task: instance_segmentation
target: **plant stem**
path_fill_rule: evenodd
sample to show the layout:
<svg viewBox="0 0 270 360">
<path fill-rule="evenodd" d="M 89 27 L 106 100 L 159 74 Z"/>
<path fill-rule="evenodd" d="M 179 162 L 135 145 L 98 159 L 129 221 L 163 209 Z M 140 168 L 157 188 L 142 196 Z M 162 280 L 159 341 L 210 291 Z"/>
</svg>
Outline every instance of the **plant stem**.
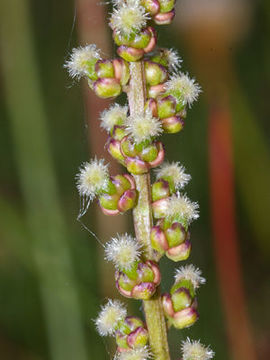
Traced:
<svg viewBox="0 0 270 360">
<path fill-rule="evenodd" d="M 153 222 L 151 208 L 150 177 L 149 173 L 146 174 L 134 176 L 139 196 L 137 205 L 133 211 L 134 226 L 137 239 L 143 244 L 146 258 L 152 260 L 156 260 L 155 252 L 152 250 L 150 239 L 150 233 Z M 149 334 L 149 340 L 152 352 L 156 360 L 170 360 L 169 350 L 167 338 L 167 331 L 161 300 L 160 292 L 158 287 L 156 294 L 149 300 L 144 300 L 143 303 L 147 326 Z M 145 101 L 145 86 L 143 66 L 143 62 L 131 62 L 130 67 L 131 79 L 128 94 L 130 113 L 132 115 L 143 114 Z"/>
</svg>

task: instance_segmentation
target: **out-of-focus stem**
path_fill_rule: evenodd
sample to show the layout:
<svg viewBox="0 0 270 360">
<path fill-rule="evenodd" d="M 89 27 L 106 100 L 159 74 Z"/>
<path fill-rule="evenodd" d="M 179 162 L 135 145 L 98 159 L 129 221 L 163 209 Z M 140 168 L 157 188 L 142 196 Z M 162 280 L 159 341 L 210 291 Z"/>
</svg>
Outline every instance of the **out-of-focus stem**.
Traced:
<svg viewBox="0 0 270 360">
<path fill-rule="evenodd" d="M 155 296 L 149 300 L 144 300 L 143 303 L 147 326 L 149 334 L 149 341 L 154 358 L 160 360 L 169 360 L 170 358 L 167 337 L 167 330 L 159 290 L 158 288 Z M 137 205 L 133 211 L 133 216 L 136 235 L 137 239 L 143 244 L 145 251 L 145 257 L 154 260 L 154 253 L 151 247 L 150 238 L 150 232 L 153 221 L 152 219 L 150 191 L 150 178 L 149 173 L 147 174 L 133 176 L 135 177 L 136 186 L 139 193 L 139 197 Z M 143 114 L 145 99 L 145 85 L 143 74 L 143 62 L 135 62 L 130 64 L 131 79 L 128 94 L 130 114 Z"/>
</svg>

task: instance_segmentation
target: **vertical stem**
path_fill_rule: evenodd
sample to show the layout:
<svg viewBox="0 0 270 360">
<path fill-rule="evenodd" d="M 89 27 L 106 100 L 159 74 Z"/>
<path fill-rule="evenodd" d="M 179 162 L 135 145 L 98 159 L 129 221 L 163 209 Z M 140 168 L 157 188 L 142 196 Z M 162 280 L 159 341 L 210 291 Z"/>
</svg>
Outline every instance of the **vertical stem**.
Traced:
<svg viewBox="0 0 270 360">
<path fill-rule="evenodd" d="M 151 248 L 150 233 L 153 222 L 151 208 L 150 185 L 150 176 L 149 173 L 140 175 L 134 175 L 137 189 L 139 193 L 138 203 L 133 212 L 134 225 L 137 239 L 143 244 L 145 251 L 145 257 L 152 260 L 155 260 L 155 255 L 153 249 Z M 170 360 L 169 350 L 167 338 L 167 331 L 161 300 L 160 292 L 158 288 L 156 294 L 149 300 L 144 300 L 143 303 L 147 326 L 149 334 L 149 338 L 151 349 L 156 360 Z M 130 86 L 128 93 L 129 105 L 131 115 L 143 114 L 145 101 L 145 86 L 143 66 L 143 62 L 132 62 L 130 65 L 130 71 L 131 75 Z"/>
</svg>

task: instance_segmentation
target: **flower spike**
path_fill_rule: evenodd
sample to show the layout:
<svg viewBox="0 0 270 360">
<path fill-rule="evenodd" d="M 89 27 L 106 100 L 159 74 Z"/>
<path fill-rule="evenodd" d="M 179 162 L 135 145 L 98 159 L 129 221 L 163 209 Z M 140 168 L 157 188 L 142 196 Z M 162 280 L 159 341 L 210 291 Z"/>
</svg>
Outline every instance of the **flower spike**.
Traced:
<svg viewBox="0 0 270 360">
<path fill-rule="evenodd" d="M 177 100 L 182 102 L 184 106 L 188 103 L 189 107 L 193 104 L 193 102 L 197 100 L 201 90 L 200 86 L 195 82 L 195 79 L 191 78 L 186 74 L 182 73 L 179 74 L 181 75 L 174 74 L 171 79 L 165 84 L 167 92 L 174 96 Z"/>
<path fill-rule="evenodd" d="M 134 139 L 135 143 L 140 143 L 146 140 L 151 140 L 149 139 L 159 136 L 163 132 L 162 125 L 159 119 L 152 116 L 151 112 L 147 109 L 143 115 L 139 115 L 133 116 L 128 117 L 126 124 L 126 129 L 128 133 L 130 133 L 131 137 Z"/>
<path fill-rule="evenodd" d="M 191 177 L 190 175 L 185 173 L 185 168 L 178 162 L 173 162 L 171 163 L 165 162 L 155 171 L 156 173 L 157 179 L 164 179 L 170 182 L 170 180 L 173 184 L 176 190 L 182 189 L 186 184 L 190 181 Z"/>
<path fill-rule="evenodd" d="M 99 160 L 95 159 L 89 162 L 85 162 L 80 169 L 80 171 L 77 175 L 77 187 L 80 195 L 88 198 L 91 200 L 93 200 L 95 196 L 105 190 L 108 184 L 109 180 L 108 164 L 104 164 L 104 159 Z"/>
<path fill-rule="evenodd" d="M 175 282 L 179 282 L 184 279 L 185 280 L 190 280 L 195 289 L 199 288 L 200 284 L 203 284 L 207 281 L 201 275 L 201 270 L 195 267 L 195 266 L 191 264 L 189 265 L 183 266 L 176 270 L 175 277 Z"/>
<path fill-rule="evenodd" d="M 115 360 L 147 360 L 151 358 L 152 357 L 149 349 L 146 345 L 145 347 L 137 349 L 119 353 L 116 355 Z"/>
<path fill-rule="evenodd" d="M 84 76 L 89 76 L 89 71 L 93 73 L 93 68 L 96 62 L 101 59 L 100 52 L 97 48 L 95 44 L 91 44 L 84 47 L 73 48 L 70 58 L 64 65 L 68 70 L 71 77 L 79 79 Z"/>
<path fill-rule="evenodd" d="M 208 345 L 207 347 L 200 343 L 200 341 L 191 341 L 188 337 L 187 340 L 182 342 L 182 346 L 181 347 L 183 355 L 182 359 L 185 360 L 209 360 L 213 358 L 215 354 L 210 348 Z"/>
<path fill-rule="evenodd" d="M 113 131 L 114 126 L 122 126 L 125 122 L 127 118 L 128 107 L 126 106 L 121 106 L 118 104 L 114 104 L 109 107 L 109 109 L 103 111 L 100 116 L 101 122 L 101 127 L 105 129 L 109 133 L 112 129 Z"/>
<path fill-rule="evenodd" d="M 106 244 L 105 251 L 106 257 L 105 257 L 108 261 L 112 261 L 118 270 L 129 270 L 133 267 L 135 262 L 139 260 L 141 253 L 141 246 L 136 239 L 126 233 L 125 235 L 120 236 L 119 234 L 117 238 L 112 238 L 111 241 Z"/>
<path fill-rule="evenodd" d="M 111 27 L 115 30 L 117 34 L 128 37 L 133 34 L 138 32 L 144 27 L 145 27 L 148 19 L 148 15 L 146 12 L 144 7 L 140 5 L 140 1 L 136 0 L 128 0 L 125 2 L 120 0 L 117 5 L 113 11 L 111 15 L 110 22 Z"/>
<path fill-rule="evenodd" d="M 121 302 L 117 300 L 113 300 L 109 299 L 108 303 L 104 306 L 102 307 L 98 317 L 95 321 L 96 326 L 97 330 L 101 336 L 111 335 L 114 334 L 116 328 L 119 322 L 119 321 L 124 320 L 127 314 L 127 311 L 125 307 Z"/>
</svg>

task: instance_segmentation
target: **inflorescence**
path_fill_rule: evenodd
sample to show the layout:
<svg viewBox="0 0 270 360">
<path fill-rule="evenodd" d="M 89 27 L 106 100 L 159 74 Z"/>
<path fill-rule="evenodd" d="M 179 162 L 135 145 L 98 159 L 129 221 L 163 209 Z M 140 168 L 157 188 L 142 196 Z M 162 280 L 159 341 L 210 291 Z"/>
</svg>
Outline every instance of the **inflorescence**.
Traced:
<svg viewBox="0 0 270 360">
<path fill-rule="evenodd" d="M 174 134 L 183 130 L 188 110 L 198 98 L 202 88 L 188 74 L 180 71 L 182 60 L 175 49 L 158 48 L 156 31 L 149 21 L 158 25 L 170 24 L 175 16 L 175 0 L 112 0 L 113 6 L 109 21 L 113 38 L 117 46 L 118 57 L 114 59 L 104 59 L 96 45 L 91 44 L 73 49 L 70 58 L 64 65 L 73 79 L 86 78 L 90 87 L 100 98 L 115 98 L 123 92 L 128 94 L 130 90 L 131 63 L 141 61 L 145 88 L 145 107 L 131 116 L 128 105 L 114 104 L 100 114 L 100 127 L 108 133 L 106 148 L 112 157 L 125 167 L 127 172 L 121 175 L 110 176 L 108 164 L 102 159 L 96 159 L 83 163 L 77 176 L 77 186 L 80 196 L 90 202 L 96 198 L 104 214 L 109 215 L 118 215 L 136 207 L 140 195 L 137 189 L 135 176 L 149 173 L 150 169 L 155 168 L 156 177 L 151 186 L 151 207 L 154 224 L 150 231 L 151 245 L 156 261 L 148 258 L 143 245 L 134 237 L 128 234 L 118 235 L 110 240 L 105 246 L 105 259 L 112 262 L 116 269 L 115 275 L 116 287 L 124 297 L 145 300 L 151 299 L 161 281 L 158 260 L 165 255 L 174 262 L 185 261 L 191 253 L 190 229 L 191 223 L 199 217 L 198 202 L 192 202 L 182 190 L 192 178 L 179 162 L 164 162 L 165 150 L 159 138 L 164 134 Z M 97 330 L 101 336 L 115 336 L 117 349 L 114 360 L 145 360 L 156 357 L 149 346 L 149 336 L 147 326 L 143 320 L 137 317 L 127 315 L 127 308 L 119 300 L 110 300 L 102 308 L 95 322 Z M 193 265 L 189 264 L 176 269 L 175 280 L 169 292 L 162 295 L 162 306 L 169 326 L 182 329 L 193 325 L 199 317 L 197 295 L 198 287 L 205 283 L 200 270 Z M 209 360 L 213 358 L 214 352 L 197 341 L 188 339 L 182 343 L 182 360 Z"/>
</svg>

